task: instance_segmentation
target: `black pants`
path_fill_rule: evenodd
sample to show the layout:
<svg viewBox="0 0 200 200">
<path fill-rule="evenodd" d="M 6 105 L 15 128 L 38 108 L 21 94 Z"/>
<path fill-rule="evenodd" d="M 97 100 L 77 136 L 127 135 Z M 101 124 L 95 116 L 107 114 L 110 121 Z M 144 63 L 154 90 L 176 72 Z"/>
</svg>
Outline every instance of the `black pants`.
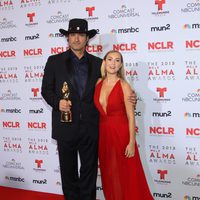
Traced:
<svg viewBox="0 0 200 200">
<path fill-rule="evenodd" d="M 67 200 L 96 200 L 96 180 L 97 176 L 98 158 L 98 140 L 93 138 L 87 134 L 84 130 L 80 130 L 80 134 L 78 138 L 73 141 L 68 142 L 59 140 L 57 141 L 58 147 L 59 157 L 61 172 L 62 187 L 64 195 Z M 81 165 L 80 168 L 80 176 L 78 170 L 78 154 L 79 152 Z"/>
</svg>

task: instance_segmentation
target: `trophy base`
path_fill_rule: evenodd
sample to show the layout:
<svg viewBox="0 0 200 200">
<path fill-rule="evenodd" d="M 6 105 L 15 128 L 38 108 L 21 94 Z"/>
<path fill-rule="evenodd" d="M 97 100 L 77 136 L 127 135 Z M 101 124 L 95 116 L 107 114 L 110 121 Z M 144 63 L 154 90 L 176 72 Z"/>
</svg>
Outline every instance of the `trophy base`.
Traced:
<svg viewBox="0 0 200 200">
<path fill-rule="evenodd" d="M 65 120 L 61 120 L 61 122 L 66 123 L 72 122 L 72 120 L 67 121 Z"/>
<path fill-rule="evenodd" d="M 65 122 L 69 123 L 67 122 L 72 122 L 72 115 L 71 111 L 67 111 L 69 112 L 61 112 L 61 117 L 60 121 L 65 123 Z"/>
</svg>

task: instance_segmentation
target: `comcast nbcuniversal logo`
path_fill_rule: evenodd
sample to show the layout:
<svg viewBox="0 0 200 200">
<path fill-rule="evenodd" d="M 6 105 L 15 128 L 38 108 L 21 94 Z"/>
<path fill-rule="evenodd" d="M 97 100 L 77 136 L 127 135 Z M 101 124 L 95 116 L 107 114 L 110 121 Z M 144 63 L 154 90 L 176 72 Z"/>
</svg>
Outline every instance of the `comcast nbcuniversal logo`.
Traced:
<svg viewBox="0 0 200 200">
<path fill-rule="evenodd" d="M 7 20 L 7 18 L 2 18 L 4 19 L 0 20 L 0 29 L 7 29 L 12 28 L 16 28 L 16 24 L 14 24 L 13 20 Z"/>
<path fill-rule="evenodd" d="M 122 5 L 121 8 L 113 10 L 111 14 L 107 16 L 109 17 L 108 18 L 112 19 L 119 18 L 127 18 L 134 17 L 138 17 L 140 16 L 139 12 L 136 11 L 135 8 L 127 8 L 127 6 L 126 5 Z"/>
<path fill-rule="evenodd" d="M 64 14 L 60 11 L 59 11 L 54 15 L 50 16 L 50 17 L 46 22 L 49 24 L 61 23 L 65 23 L 69 21 L 69 14 Z"/>
</svg>

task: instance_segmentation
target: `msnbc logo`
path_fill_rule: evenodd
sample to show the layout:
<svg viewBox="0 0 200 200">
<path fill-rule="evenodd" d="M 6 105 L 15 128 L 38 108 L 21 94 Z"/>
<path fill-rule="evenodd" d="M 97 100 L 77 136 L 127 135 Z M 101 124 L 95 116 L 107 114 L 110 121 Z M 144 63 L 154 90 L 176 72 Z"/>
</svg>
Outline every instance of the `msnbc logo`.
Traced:
<svg viewBox="0 0 200 200">
<path fill-rule="evenodd" d="M 116 34 L 118 32 L 114 29 L 112 29 L 111 32 L 111 34 Z"/>
</svg>

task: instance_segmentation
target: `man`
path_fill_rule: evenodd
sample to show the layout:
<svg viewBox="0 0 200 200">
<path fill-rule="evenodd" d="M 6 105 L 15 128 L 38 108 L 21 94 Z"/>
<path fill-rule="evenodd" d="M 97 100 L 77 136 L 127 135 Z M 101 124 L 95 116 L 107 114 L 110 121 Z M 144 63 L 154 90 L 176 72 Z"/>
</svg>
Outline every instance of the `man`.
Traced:
<svg viewBox="0 0 200 200">
<path fill-rule="evenodd" d="M 82 19 L 70 19 L 69 24 L 68 31 L 61 29 L 59 31 L 66 36 L 70 47 L 66 52 L 49 57 L 45 67 L 42 85 L 42 95 L 48 104 L 53 108 L 52 113 L 52 137 L 57 140 L 61 172 L 62 186 L 63 192 L 66 200 L 96 200 L 96 183 L 98 159 L 98 123 L 99 115 L 94 105 L 93 98 L 96 81 L 100 76 L 100 68 L 102 61 L 101 59 L 86 52 L 85 48 L 90 38 L 94 37 L 98 32 L 95 30 L 88 30 L 88 24 L 86 20 Z M 70 110 L 72 114 L 72 122 L 61 122 L 61 112 L 67 112 Z M 67 83 L 70 92 L 69 97 L 70 101 L 63 100 L 62 88 L 64 83 Z M 78 163 L 77 154 L 79 153 L 81 165 L 80 170 L 80 176 L 78 172 Z"/>
</svg>

